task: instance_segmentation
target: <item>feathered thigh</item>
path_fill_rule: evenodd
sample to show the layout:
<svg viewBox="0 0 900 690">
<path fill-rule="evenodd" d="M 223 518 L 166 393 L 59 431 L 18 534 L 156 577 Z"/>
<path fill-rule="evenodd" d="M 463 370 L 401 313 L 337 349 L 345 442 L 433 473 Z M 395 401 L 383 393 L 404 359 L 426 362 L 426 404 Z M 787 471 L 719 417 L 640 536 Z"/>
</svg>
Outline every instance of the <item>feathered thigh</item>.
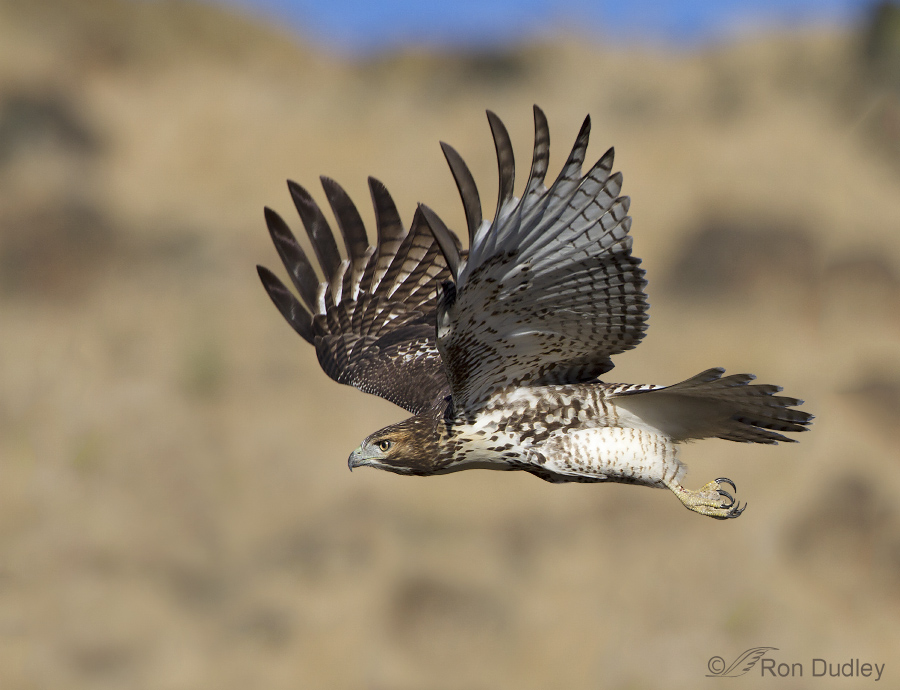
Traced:
<svg viewBox="0 0 900 690">
<path fill-rule="evenodd" d="M 595 480 L 639 484 L 661 488 L 665 488 L 667 482 L 680 481 L 687 468 L 678 460 L 676 444 L 666 436 L 641 429 L 613 427 L 594 427 L 555 434 L 532 450 L 545 469 L 559 474 L 577 477 L 589 477 Z"/>
</svg>

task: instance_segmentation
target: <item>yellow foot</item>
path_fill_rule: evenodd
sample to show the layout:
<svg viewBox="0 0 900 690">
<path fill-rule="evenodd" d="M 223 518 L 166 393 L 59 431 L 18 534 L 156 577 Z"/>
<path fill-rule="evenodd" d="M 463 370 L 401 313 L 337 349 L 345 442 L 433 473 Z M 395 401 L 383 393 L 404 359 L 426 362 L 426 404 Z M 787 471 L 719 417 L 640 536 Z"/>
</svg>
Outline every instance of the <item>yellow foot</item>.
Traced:
<svg viewBox="0 0 900 690">
<path fill-rule="evenodd" d="M 710 482 L 697 491 L 689 491 L 675 481 L 666 484 L 689 510 L 718 519 L 727 519 L 739 517 L 746 507 L 746 503 L 742 506 L 731 494 L 720 487 L 721 483 L 731 485 L 732 490 L 736 492 L 736 486 L 729 478 L 720 478 Z"/>
</svg>

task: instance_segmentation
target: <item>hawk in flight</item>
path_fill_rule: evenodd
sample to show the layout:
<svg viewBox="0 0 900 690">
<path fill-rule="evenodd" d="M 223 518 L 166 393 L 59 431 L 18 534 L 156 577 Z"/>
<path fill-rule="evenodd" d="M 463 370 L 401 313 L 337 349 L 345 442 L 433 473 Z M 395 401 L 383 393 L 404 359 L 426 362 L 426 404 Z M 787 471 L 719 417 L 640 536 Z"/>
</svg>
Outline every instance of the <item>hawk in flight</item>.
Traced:
<svg viewBox="0 0 900 690">
<path fill-rule="evenodd" d="M 349 457 L 349 468 L 368 466 L 406 475 L 435 475 L 476 468 L 525 471 L 550 482 L 617 482 L 669 488 L 689 510 L 718 519 L 738 517 L 745 509 L 723 486 L 736 490 L 734 483 L 721 477 L 692 492 L 680 484 L 686 469 L 677 457 L 680 442 L 711 437 L 768 444 L 791 440 L 778 432 L 804 432 L 814 417 L 795 408 L 803 401 L 777 395 L 781 387 L 751 384 L 753 374 L 724 375 L 722 368 L 712 368 L 671 386 L 607 383 L 601 380 L 613 367 L 610 357 L 637 346 L 646 331 L 647 307 L 644 272 L 631 252 L 629 197 L 621 196 L 622 174 L 612 172 L 612 148 L 585 174 L 581 173 L 591 125 L 587 117 L 558 179 L 546 187 L 550 133 L 542 110 L 534 107 L 535 139 L 531 169 L 520 199 L 514 196 L 514 156 L 507 130 L 495 113 L 487 112 L 499 165 L 499 196 L 493 219 L 485 219 L 474 178 L 458 153 L 446 143 L 441 146 L 462 198 L 468 233 L 468 251 L 433 211 L 421 204 L 407 230 L 385 186 L 369 178 L 378 238 L 372 247 L 357 208 L 335 180 L 320 178 L 346 249 L 343 256 L 323 212 L 304 188 L 290 181 L 288 187 L 311 244 L 315 261 L 305 253 L 281 217 L 267 207 L 266 224 L 299 299 L 268 268 L 258 267 L 259 276 L 272 301 L 296 332 L 315 347 L 321 367 L 332 379 L 394 402 L 414 416 L 371 434 Z"/>
</svg>

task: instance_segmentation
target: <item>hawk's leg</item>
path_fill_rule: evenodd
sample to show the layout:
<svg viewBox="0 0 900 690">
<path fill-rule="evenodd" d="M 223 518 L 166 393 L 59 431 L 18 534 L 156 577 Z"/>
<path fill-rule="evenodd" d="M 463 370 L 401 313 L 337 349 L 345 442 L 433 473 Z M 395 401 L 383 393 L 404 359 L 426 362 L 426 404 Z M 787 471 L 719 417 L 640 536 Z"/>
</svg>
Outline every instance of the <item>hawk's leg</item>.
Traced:
<svg viewBox="0 0 900 690">
<path fill-rule="evenodd" d="M 736 491 L 736 487 L 732 481 L 726 478 L 720 478 L 710 482 L 697 491 L 691 491 L 685 488 L 676 480 L 665 480 L 665 484 L 689 510 L 718 519 L 736 518 L 745 510 L 746 504 L 742 505 L 727 491 L 720 487 L 725 484 L 730 485 L 732 489 Z"/>
<path fill-rule="evenodd" d="M 676 486 L 686 470 L 685 466 L 677 459 L 677 445 L 665 436 L 638 429 L 618 427 L 593 427 L 556 434 L 539 447 L 540 459 L 533 463 L 539 465 L 537 473 L 548 470 L 555 475 L 554 481 L 606 481 L 636 484 L 660 488 Z"/>
<path fill-rule="evenodd" d="M 557 434 L 539 448 L 543 462 L 535 462 L 536 468 L 533 473 L 553 481 L 607 481 L 639 484 L 661 488 L 668 487 L 689 510 L 718 519 L 736 518 L 745 510 L 723 486 L 728 485 L 736 492 L 734 483 L 721 477 L 696 491 L 690 491 L 681 485 L 680 480 L 685 472 L 685 466 L 677 459 L 677 445 L 670 438 L 643 430 L 618 427 L 595 427 Z"/>
</svg>

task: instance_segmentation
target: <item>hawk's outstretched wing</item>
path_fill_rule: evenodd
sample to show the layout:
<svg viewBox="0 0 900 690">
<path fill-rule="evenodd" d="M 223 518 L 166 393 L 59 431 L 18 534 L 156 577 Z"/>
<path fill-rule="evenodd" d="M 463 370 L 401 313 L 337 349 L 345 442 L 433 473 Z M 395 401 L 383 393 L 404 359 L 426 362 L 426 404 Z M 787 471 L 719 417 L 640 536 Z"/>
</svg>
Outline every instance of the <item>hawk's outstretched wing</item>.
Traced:
<svg viewBox="0 0 900 690">
<path fill-rule="evenodd" d="M 372 178 L 368 179 L 376 215 L 377 247 L 369 246 L 366 231 L 358 211 L 344 190 L 333 180 L 323 177 L 322 184 L 343 236 L 347 259 L 342 259 L 332 231 L 320 208 L 305 189 L 289 181 L 289 188 L 325 279 L 321 282 L 311 262 L 282 218 L 268 207 L 264 212 L 271 237 L 303 303 L 269 270 L 258 265 L 258 273 L 272 301 L 298 334 L 315 346 L 322 369 L 335 380 L 389 400 L 415 414 L 425 410 L 450 392 L 435 340 L 436 285 L 450 278 L 449 270 L 421 214 L 417 212 L 409 230 L 404 229 L 394 203 L 384 185 Z M 459 241 L 451 233 L 449 241 L 459 248 Z"/>
<path fill-rule="evenodd" d="M 470 241 L 468 258 L 460 254 L 452 234 L 430 209 L 420 206 L 445 256 L 455 283 L 446 284 L 438 309 L 438 345 L 445 362 L 456 410 L 474 411 L 496 390 L 510 387 L 591 381 L 613 367 L 610 356 L 634 347 L 644 336 L 647 304 L 640 260 L 631 254 L 629 199 L 620 195 L 622 174 L 611 174 L 613 150 L 608 150 L 589 172 L 582 177 L 582 166 L 588 142 L 590 119 L 586 119 L 564 168 L 549 190 L 544 185 L 549 153 L 549 135 L 545 115 L 535 106 L 535 147 L 531 171 L 521 200 L 514 198 L 514 157 L 507 130 L 495 114 L 488 112 L 499 164 L 500 190 L 495 218 L 490 224 L 482 220 L 480 200 L 471 174 L 459 155 L 446 144 L 442 145 L 460 192 L 466 214 Z"/>
</svg>

